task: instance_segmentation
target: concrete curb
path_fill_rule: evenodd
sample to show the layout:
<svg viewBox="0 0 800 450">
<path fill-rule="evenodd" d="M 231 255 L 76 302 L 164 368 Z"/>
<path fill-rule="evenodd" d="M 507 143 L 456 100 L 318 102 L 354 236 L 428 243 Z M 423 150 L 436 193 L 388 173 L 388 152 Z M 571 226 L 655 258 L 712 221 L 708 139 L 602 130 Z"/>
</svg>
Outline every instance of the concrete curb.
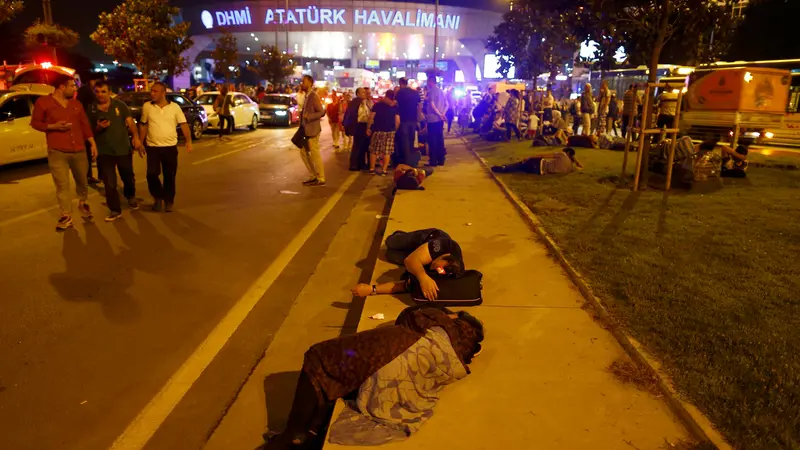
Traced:
<svg viewBox="0 0 800 450">
<path fill-rule="evenodd" d="M 716 448 L 722 450 L 732 449 L 721 434 L 714 428 L 710 420 L 695 406 L 681 399 L 668 376 L 659 369 L 660 365 L 654 358 L 646 353 L 642 346 L 626 333 L 619 324 L 603 305 L 601 300 L 595 296 L 591 288 L 579 272 L 572 266 L 556 243 L 548 233 L 540 220 L 520 199 L 491 169 L 487 161 L 476 152 L 467 140 L 462 137 L 463 143 L 490 176 L 532 229 L 545 244 L 550 252 L 560 264 L 571 280 L 576 285 L 583 296 L 592 307 L 599 318 L 630 357 L 640 366 L 656 375 L 659 387 L 668 406 L 686 428 L 690 435 L 699 442 L 711 444 Z"/>
</svg>

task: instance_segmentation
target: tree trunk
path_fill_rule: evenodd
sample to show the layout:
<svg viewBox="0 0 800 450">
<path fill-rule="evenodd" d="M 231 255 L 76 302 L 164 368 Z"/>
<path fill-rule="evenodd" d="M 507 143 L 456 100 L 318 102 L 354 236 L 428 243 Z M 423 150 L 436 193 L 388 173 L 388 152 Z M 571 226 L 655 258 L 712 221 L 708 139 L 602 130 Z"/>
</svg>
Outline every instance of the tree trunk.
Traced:
<svg viewBox="0 0 800 450">
<path fill-rule="evenodd" d="M 668 29 L 672 6 L 672 0 L 661 0 L 661 14 L 659 18 L 659 25 L 651 55 L 649 66 L 648 83 L 656 83 L 658 74 L 657 71 L 660 57 L 665 41 Z M 645 136 L 643 148 L 639 149 L 642 153 L 639 184 L 638 190 L 646 190 L 648 187 L 649 175 L 649 160 L 650 140 L 650 136 Z M 642 129 L 648 129 L 653 127 L 653 111 L 654 103 L 651 90 L 647 111 L 643 111 L 642 124 Z"/>
</svg>

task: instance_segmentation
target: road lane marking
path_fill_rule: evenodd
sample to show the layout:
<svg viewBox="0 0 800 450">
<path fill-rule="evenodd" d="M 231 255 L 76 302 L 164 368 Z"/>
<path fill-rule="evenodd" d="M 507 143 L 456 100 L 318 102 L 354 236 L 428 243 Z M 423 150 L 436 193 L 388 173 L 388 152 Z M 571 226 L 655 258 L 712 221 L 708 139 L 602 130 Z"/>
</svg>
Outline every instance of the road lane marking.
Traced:
<svg viewBox="0 0 800 450">
<path fill-rule="evenodd" d="M 259 145 L 261 143 L 256 143 L 224 153 L 219 154 L 214 156 L 197 161 L 193 162 L 192 165 L 197 165 L 212 161 L 223 157 L 253 148 Z"/>
<path fill-rule="evenodd" d="M 358 174 L 352 174 L 347 177 L 339 188 L 306 224 L 228 312 L 204 340 L 114 442 L 110 450 L 137 450 L 143 448 L 165 420 L 213 360 L 254 307 L 283 271 L 357 178 Z"/>
</svg>

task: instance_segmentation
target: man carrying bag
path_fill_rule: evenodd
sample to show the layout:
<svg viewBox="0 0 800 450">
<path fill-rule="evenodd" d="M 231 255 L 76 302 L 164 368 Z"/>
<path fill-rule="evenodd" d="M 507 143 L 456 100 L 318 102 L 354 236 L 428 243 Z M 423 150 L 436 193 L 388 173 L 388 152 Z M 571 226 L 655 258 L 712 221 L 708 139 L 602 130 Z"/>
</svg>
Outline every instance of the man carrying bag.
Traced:
<svg viewBox="0 0 800 450">
<path fill-rule="evenodd" d="M 319 97 L 313 88 L 314 80 L 310 75 L 304 75 L 301 85 L 301 89 L 306 95 L 302 109 L 300 126 L 292 139 L 294 145 L 302 149 L 301 154 L 302 159 L 310 174 L 310 178 L 302 182 L 304 186 L 324 186 L 326 182 L 319 144 L 319 140 L 321 133 L 321 126 L 320 119 L 326 114 Z"/>
</svg>

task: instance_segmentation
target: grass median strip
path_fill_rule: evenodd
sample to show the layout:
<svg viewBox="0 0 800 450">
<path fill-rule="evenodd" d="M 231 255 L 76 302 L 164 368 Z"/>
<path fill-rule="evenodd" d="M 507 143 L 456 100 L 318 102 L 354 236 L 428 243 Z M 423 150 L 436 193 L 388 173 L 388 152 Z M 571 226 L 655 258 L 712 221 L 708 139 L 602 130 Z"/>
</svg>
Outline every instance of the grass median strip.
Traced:
<svg viewBox="0 0 800 450">
<path fill-rule="evenodd" d="M 624 326 L 662 361 L 677 387 L 712 419 L 735 447 L 766 449 L 800 447 L 800 322 L 800 265 L 795 261 L 800 251 L 800 230 L 797 226 L 800 210 L 800 171 L 770 168 L 800 166 L 800 157 L 751 154 L 752 165 L 746 179 L 725 180 L 722 189 L 674 189 L 668 194 L 656 189 L 635 193 L 616 185 L 622 162 L 622 152 L 590 149 L 575 149 L 586 170 L 561 177 L 503 173 L 502 178 L 537 215 L 562 250 Z M 472 146 L 492 165 L 517 161 L 541 152 L 554 152 L 555 148 L 531 148 L 529 143 L 497 144 L 475 141 Z"/>
</svg>

